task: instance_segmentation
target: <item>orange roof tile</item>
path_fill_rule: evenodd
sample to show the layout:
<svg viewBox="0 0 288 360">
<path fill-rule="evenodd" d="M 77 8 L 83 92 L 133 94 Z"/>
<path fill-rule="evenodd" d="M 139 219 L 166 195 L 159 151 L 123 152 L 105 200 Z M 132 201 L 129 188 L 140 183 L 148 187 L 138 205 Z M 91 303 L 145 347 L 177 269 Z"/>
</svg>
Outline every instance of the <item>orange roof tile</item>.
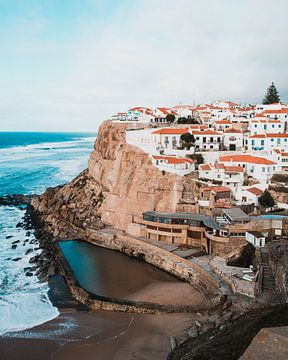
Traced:
<svg viewBox="0 0 288 360">
<path fill-rule="evenodd" d="M 267 165 L 272 165 L 276 164 L 276 163 L 272 161 L 265 158 L 258 157 L 250 155 L 238 154 L 234 154 L 236 155 L 227 155 L 219 157 L 219 161 L 224 162 L 229 162 L 248 163 L 258 164 Z"/>
<path fill-rule="evenodd" d="M 208 129 L 206 130 L 200 131 L 194 130 L 191 132 L 195 135 L 204 135 L 202 136 L 209 135 L 222 135 L 222 134 L 218 132 L 213 130 Z"/>
<path fill-rule="evenodd" d="M 173 135 L 173 134 L 177 135 L 187 133 L 189 132 L 189 129 L 187 128 L 163 128 L 152 132 L 152 134 L 164 134 L 162 135 L 168 134 L 166 135 L 170 134 Z"/>
<path fill-rule="evenodd" d="M 252 193 L 253 194 L 257 196 L 260 196 L 263 192 L 261 189 L 254 187 L 247 189 L 247 191 Z"/>
<path fill-rule="evenodd" d="M 200 164 L 200 169 L 204 171 L 210 171 L 211 169 L 210 165 L 208 164 L 202 164 L 201 166 Z"/>
<path fill-rule="evenodd" d="M 225 129 L 224 132 L 227 133 L 242 133 L 242 131 L 238 129 L 232 128 L 228 128 L 230 129 Z"/>
<path fill-rule="evenodd" d="M 230 192 L 230 189 L 226 187 L 220 186 L 210 186 L 206 187 L 200 188 L 200 190 L 205 191 L 221 192 Z"/>
<path fill-rule="evenodd" d="M 238 172 L 236 173 L 242 172 L 244 171 L 243 167 L 239 166 L 225 166 L 225 172 Z"/>
</svg>

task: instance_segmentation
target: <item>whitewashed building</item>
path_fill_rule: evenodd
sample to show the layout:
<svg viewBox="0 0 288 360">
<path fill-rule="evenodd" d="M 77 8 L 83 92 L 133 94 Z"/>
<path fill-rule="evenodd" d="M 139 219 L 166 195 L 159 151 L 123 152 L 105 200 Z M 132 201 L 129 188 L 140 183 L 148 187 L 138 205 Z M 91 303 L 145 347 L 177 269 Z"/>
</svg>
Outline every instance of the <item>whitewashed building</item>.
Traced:
<svg viewBox="0 0 288 360">
<path fill-rule="evenodd" d="M 264 133 L 266 134 L 257 134 L 253 135 L 248 138 L 248 150 L 252 151 L 259 150 L 269 151 L 274 148 L 280 149 L 283 150 L 288 150 L 288 133 L 274 134 L 268 133 Z"/>
<path fill-rule="evenodd" d="M 268 182 L 269 180 L 276 171 L 279 171 L 279 167 L 276 162 L 268 159 L 250 155 L 242 154 L 235 154 L 231 155 L 225 155 L 219 157 L 218 162 L 226 165 L 241 166 L 244 170 L 247 175 L 252 177 L 260 181 L 264 182 Z"/>
<path fill-rule="evenodd" d="M 250 231 L 246 231 L 246 240 L 250 243 L 255 247 L 264 247 L 266 242 L 266 235 L 263 233 L 262 232 L 249 230 Z"/>
<path fill-rule="evenodd" d="M 222 186 L 227 186 L 231 189 L 235 188 L 242 185 L 244 180 L 244 172 L 243 167 L 239 166 L 233 166 L 215 163 L 216 164 L 201 164 L 199 167 L 199 179 L 208 180 L 214 180 L 221 181 Z"/>
<path fill-rule="evenodd" d="M 190 159 L 186 158 L 181 158 L 172 156 L 158 155 L 152 155 L 152 161 L 153 165 L 158 167 L 160 170 L 164 170 L 177 173 L 177 174 L 181 175 L 185 175 L 190 173 L 195 170 L 195 168 L 194 161 Z"/>
<path fill-rule="evenodd" d="M 205 150 L 203 151 L 212 150 L 220 150 L 222 146 L 223 138 L 223 134 L 214 130 L 210 129 L 200 130 L 195 130 L 191 129 L 192 133 L 194 136 L 196 141 L 195 144 L 195 148 L 199 150 Z"/>
<path fill-rule="evenodd" d="M 224 147 L 229 151 L 240 151 L 243 149 L 244 135 L 242 131 L 238 129 L 233 128 L 229 128 L 225 130 L 224 129 L 223 141 Z"/>
</svg>

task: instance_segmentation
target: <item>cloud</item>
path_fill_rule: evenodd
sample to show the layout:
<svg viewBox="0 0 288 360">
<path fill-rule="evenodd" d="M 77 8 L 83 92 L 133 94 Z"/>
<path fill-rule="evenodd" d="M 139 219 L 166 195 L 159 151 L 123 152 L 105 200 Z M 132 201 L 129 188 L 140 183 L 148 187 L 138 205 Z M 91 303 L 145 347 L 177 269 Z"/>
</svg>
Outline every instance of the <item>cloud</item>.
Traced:
<svg viewBox="0 0 288 360">
<path fill-rule="evenodd" d="M 0 93 L 0 112 L 5 113 L 0 120 L 0 126 L 18 128 L 25 122 L 30 129 L 81 130 L 95 130 L 99 123 L 113 113 L 133 105 L 173 105 L 177 103 L 199 103 L 222 98 L 245 102 L 260 101 L 270 82 L 275 81 L 282 95 L 283 100 L 287 100 L 288 90 L 285 80 L 288 74 L 287 57 L 288 51 L 285 45 L 288 26 L 285 16 L 288 9 L 287 1 L 247 0 L 204 0 L 200 2 L 195 0 L 157 0 L 123 1 L 113 6 L 113 14 L 105 8 L 105 18 L 101 18 L 102 10 L 97 1 L 89 0 L 90 6 L 94 4 L 97 11 L 94 15 L 83 12 L 73 20 L 73 29 L 53 28 L 53 20 L 42 15 L 31 22 L 21 19 L 21 36 L 10 30 L 13 41 L 6 45 L 10 53 L 18 58 L 12 66 L 15 76 L 3 76 L 7 91 L 5 95 Z"/>
</svg>

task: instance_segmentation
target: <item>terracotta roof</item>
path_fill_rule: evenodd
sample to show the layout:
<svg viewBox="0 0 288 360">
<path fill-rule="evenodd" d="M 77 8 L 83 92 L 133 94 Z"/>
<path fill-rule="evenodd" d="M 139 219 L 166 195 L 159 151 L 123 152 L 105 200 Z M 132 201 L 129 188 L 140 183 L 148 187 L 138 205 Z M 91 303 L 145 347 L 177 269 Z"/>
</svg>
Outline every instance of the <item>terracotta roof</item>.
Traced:
<svg viewBox="0 0 288 360">
<path fill-rule="evenodd" d="M 238 154 L 240 155 L 235 154 L 237 155 L 227 155 L 219 157 L 219 161 L 224 162 L 233 162 L 248 163 L 257 164 L 268 165 L 272 165 L 276 164 L 276 163 L 272 161 L 265 158 L 258 157 L 250 155 Z"/>
<path fill-rule="evenodd" d="M 158 160 L 165 160 L 169 163 L 172 164 L 189 163 L 189 164 L 193 163 L 193 160 L 186 158 L 179 158 L 171 156 L 157 155 L 152 155 L 153 159 Z"/>
<path fill-rule="evenodd" d="M 228 128 L 230 129 L 225 129 L 224 132 L 227 133 L 242 133 L 242 131 L 238 129 L 232 128 Z"/>
<path fill-rule="evenodd" d="M 244 171 L 243 167 L 239 166 L 225 166 L 225 172 L 242 172 Z"/>
<path fill-rule="evenodd" d="M 264 134 L 256 134 L 249 137 L 251 138 L 288 138 L 288 133 L 268 133 Z"/>
<path fill-rule="evenodd" d="M 210 171 L 211 169 L 210 165 L 208 164 L 202 164 L 201 166 L 200 164 L 200 169 L 204 171 Z"/>
<path fill-rule="evenodd" d="M 226 187 L 220 186 L 210 186 L 206 187 L 200 188 L 200 190 L 205 191 L 221 192 L 230 192 L 230 189 Z"/>
<path fill-rule="evenodd" d="M 232 124 L 231 121 L 230 121 L 226 119 L 222 120 L 219 120 L 215 121 L 215 124 Z"/>
<path fill-rule="evenodd" d="M 260 189 L 255 187 L 253 187 L 246 190 L 246 191 L 250 192 L 255 195 L 258 196 L 259 196 L 264 192 Z"/>
<path fill-rule="evenodd" d="M 169 134 L 173 135 L 173 134 L 177 135 L 176 134 L 180 135 L 179 134 L 189 133 L 189 129 L 187 128 L 163 128 L 152 132 L 152 134 Z"/>
<path fill-rule="evenodd" d="M 205 135 L 203 136 L 208 135 L 222 135 L 222 134 L 218 132 L 213 130 L 208 129 L 206 130 L 200 131 L 194 130 L 191 132 L 195 135 Z"/>
<path fill-rule="evenodd" d="M 214 208 L 232 208 L 233 206 L 229 203 L 222 201 L 218 201 L 214 203 Z"/>
</svg>

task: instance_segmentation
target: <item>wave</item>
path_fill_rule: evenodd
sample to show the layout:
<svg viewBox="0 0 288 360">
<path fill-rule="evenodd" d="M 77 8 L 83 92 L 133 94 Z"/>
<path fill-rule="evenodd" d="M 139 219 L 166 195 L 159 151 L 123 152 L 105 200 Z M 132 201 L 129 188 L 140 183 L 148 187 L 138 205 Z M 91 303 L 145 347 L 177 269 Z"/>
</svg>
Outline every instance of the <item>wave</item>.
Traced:
<svg viewBox="0 0 288 360">
<path fill-rule="evenodd" d="M 27 236 L 27 232 L 21 228 L 15 228 L 16 223 L 23 220 L 24 211 L 16 208 L 1 206 L 0 211 L 0 286 L 1 290 L 0 303 L 0 335 L 9 332 L 18 331 L 36 326 L 52 319 L 58 316 L 59 312 L 51 303 L 48 296 L 48 292 L 49 288 L 47 283 L 40 283 L 38 279 L 35 275 L 28 277 L 25 275 L 24 268 L 32 265 L 28 262 L 32 257 L 41 252 L 37 244 L 30 244 L 31 240 L 36 241 L 32 233 Z M 16 249 L 12 249 L 13 241 L 18 241 Z M 7 239 L 8 235 L 13 237 Z M 30 252 L 26 253 L 29 248 Z"/>
</svg>

